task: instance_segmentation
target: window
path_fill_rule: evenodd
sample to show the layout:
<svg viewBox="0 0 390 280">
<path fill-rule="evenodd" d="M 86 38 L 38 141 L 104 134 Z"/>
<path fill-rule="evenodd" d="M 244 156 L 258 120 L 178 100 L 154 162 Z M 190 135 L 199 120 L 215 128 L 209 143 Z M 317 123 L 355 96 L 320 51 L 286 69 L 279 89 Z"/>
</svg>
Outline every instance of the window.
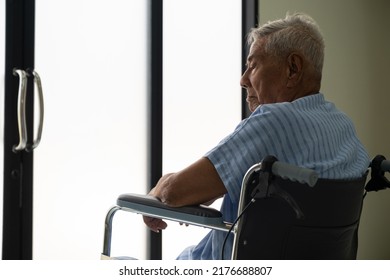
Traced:
<svg viewBox="0 0 390 280">
<path fill-rule="evenodd" d="M 34 191 L 34 259 L 99 259 L 103 243 L 104 218 L 110 206 L 114 204 L 118 195 L 125 192 L 144 193 L 146 189 L 146 25 L 146 0 L 130 1 L 125 0 L 107 1 L 83 0 L 65 1 L 36 0 L 36 71 L 41 75 L 45 102 L 45 121 L 41 145 L 35 150 Z M 113 255 L 130 255 L 139 258 L 145 258 L 145 228 L 139 216 L 121 212 L 114 219 L 114 226 L 112 250 Z"/>
<path fill-rule="evenodd" d="M 180 0 L 165 0 L 164 5 L 163 42 L 164 62 L 163 139 L 163 173 L 179 171 L 201 157 L 212 148 L 225 136 L 234 130 L 241 118 L 241 91 L 239 83 L 241 71 L 241 1 L 209 0 L 186 1 Z M 192 226 L 188 228 L 173 222 L 169 222 L 168 229 L 163 232 L 163 259 L 174 259 L 187 246 L 197 244 L 209 230 Z M 219 207 L 217 201 L 215 206 Z"/>
</svg>

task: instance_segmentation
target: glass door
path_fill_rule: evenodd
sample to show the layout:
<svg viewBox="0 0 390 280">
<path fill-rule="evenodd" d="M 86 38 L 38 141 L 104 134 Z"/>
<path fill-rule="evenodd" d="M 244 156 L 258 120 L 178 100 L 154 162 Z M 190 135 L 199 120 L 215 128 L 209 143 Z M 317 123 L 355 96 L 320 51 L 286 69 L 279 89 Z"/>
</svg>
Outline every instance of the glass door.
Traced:
<svg viewBox="0 0 390 280">
<path fill-rule="evenodd" d="M 103 244 L 104 218 L 108 209 L 114 204 L 118 195 L 127 192 L 146 193 L 146 97 L 147 83 L 146 73 L 147 57 L 147 1 L 108 0 L 36 0 L 35 59 L 35 69 L 41 75 L 45 104 L 44 128 L 40 147 L 35 152 L 34 179 L 34 210 L 33 259 L 99 259 Z M 119 213 L 115 216 L 112 249 L 112 255 L 129 255 L 139 258 L 145 258 L 145 228 L 139 215 Z"/>
<path fill-rule="evenodd" d="M 27 45 L 17 49 L 22 58 L 26 49 L 30 51 L 28 60 L 17 60 L 22 67 L 34 69 L 41 77 L 44 99 L 44 119 L 42 141 L 34 152 L 9 153 L 18 158 L 15 166 L 3 166 L 8 180 L 23 183 L 21 188 L 5 185 L 5 189 L 18 193 L 11 203 L 4 197 L 5 209 L 14 215 L 3 215 L 22 237 L 11 235 L 14 229 L 3 231 L 23 250 L 32 246 L 23 246 L 22 238 L 33 245 L 33 259 L 96 259 L 100 257 L 103 243 L 104 217 L 119 195 L 126 192 L 143 193 L 147 192 L 147 148 L 149 139 L 147 97 L 149 88 L 147 70 L 148 59 L 148 11 L 150 2 L 145 0 L 59 0 L 7 1 L 7 10 L 16 3 L 19 19 L 28 14 L 30 21 L 19 20 L 17 32 L 8 32 L 16 43 L 21 41 L 18 36 L 27 28 L 30 37 Z M 234 128 L 241 118 L 241 100 L 239 82 L 241 71 L 241 2 L 217 0 L 165 0 L 164 4 L 163 25 L 164 40 L 163 121 L 163 173 L 179 170 L 200 157 Z M 111 255 L 125 255 L 142 259 L 146 258 L 146 229 L 140 216 L 119 211 L 115 216 Z M 196 244 L 206 232 L 202 229 L 192 227 L 188 230 L 173 223 L 163 236 L 164 259 L 173 259 L 187 245 Z M 10 127 L 17 138 L 16 121 L 11 125 L 1 120 L 6 136 Z M 31 198 L 21 215 L 16 211 L 22 198 Z M 22 169 L 24 177 L 19 176 L 19 159 L 29 162 L 29 168 Z M 5 80 L 17 91 L 17 77 L 12 77 Z M 4 146 L 11 147 L 18 140 L 6 138 Z M 182 234 L 187 234 L 186 242 L 176 242 Z M 19 223 L 31 227 L 26 231 L 17 227 Z M 13 254 L 14 246 L 6 242 L 9 251 Z M 23 256 L 28 259 L 32 253 L 30 249 Z M 34 136 L 33 129 L 29 129 L 29 140 Z M 11 95 L 12 101 L 16 103 L 15 95 Z M 18 254 L 8 258 L 20 258 Z M 30 234 L 33 220 L 33 235 Z M 34 167 L 31 161 L 34 153 Z"/>
<path fill-rule="evenodd" d="M 241 73 L 241 1 L 209 0 L 186 1 L 180 0 L 165 0 L 164 5 L 164 47 L 164 76 L 163 159 L 163 173 L 175 172 L 184 168 L 201 157 L 227 135 L 232 132 L 241 119 L 241 90 L 239 82 Z M 185 247 L 197 244 L 209 230 L 193 226 L 186 227 L 170 221 L 169 225 L 163 234 L 163 259 L 175 259 Z M 221 201 L 216 201 L 213 206 L 218 209 Z M 184 235 L 186 238 L 177 238 Z"/>
</svg>

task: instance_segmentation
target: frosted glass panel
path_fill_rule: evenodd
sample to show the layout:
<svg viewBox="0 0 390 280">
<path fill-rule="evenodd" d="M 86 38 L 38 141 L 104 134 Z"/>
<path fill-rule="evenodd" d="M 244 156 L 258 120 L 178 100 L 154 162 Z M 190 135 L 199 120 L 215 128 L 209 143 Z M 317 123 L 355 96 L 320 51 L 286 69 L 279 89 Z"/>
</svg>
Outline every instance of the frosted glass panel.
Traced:
<svg viewBox="0 0 390 280">
<path fill-rule="evenodd" d="M 36 70 L 41 76 L 45 100 L 45 121 L 41 144 L 35 152 L 34 179 L 34 259 L 99 259 L 103 244 L 104 219 L 108 210 L 115 202 L 118 195 L 126 192 L 145 193 L 146 189 L 146 26 L 146 0 L 117 0 L 113 1 L 81 0 L 36 0 Z M 124 213 L 115 215 L 112 255 L 124 255 L 145 259 L 145 227 L 140 216 Z"/>
<path fill-rule="evenodd" d="M 164 157 L 163 163 L 164 173 L 179 171 L 201 157 L 212 148 L 225 136 L 233 130 L 240 120 L 241 112 L 241 90 L 239 84 L 241 69 L 241 1 L 211 0 L 165 0 L 164 5 L 164 89 L 163 153 Z M 208 230 L 191 226 L 187 228 L 171 222 L 163 234 L 163 259 L 174 259 L 185 247 L 198 243 Z M 220 202 L 213 205 L 219 207 Z"/>
</svg>

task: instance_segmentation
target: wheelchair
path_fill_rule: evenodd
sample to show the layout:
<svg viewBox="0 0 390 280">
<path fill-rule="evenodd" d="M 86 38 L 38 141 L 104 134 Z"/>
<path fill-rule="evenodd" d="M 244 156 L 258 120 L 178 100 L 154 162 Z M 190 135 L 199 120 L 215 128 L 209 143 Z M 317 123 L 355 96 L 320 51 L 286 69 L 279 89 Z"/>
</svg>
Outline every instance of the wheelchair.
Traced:
<svg viewBox="0 0 390 280">
<path fill-rule="evenodd" d="M 164 204 L 157 199 L 148 195 L 130 194 L 123 194 L 118 197 L 116 205 L 111 208 L 106 215 L 102 259 L 110 259 L 113 216 L 118 210 L 122 210 L 144 215 L 226 232 L 234 235 L 232 259 L 252 259 L 256 260 L 267 259 L 279 260 L 284 259 L 310 260 L 315 259 L 356 259 L 358 246 L 358 231 L 364 198 L 368 192 L 383 190 L 390 187 L 390 182 L 385 176 L 385 172 L 390 172 L 390 161 L 381 155 L 377 155 L 372 161 L 369 168 L 363 177 L 352 180 L 334 180 L 318 178 L 315 171 L 281 162 L 272 156 L 268 156 L 248 170 L 243 178 L 237 217 L 233 223 L 224 222 L 222 214 L 218 210 L 203 205 L 174 208 Z"/>
</svg>

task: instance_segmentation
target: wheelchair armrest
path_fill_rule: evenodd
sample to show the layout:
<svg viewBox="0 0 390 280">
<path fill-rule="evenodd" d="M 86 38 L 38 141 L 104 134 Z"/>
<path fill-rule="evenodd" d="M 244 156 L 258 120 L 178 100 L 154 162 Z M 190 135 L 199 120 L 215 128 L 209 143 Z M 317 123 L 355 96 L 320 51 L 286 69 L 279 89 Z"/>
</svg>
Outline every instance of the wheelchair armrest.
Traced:
<svg viewBox="0 0 390 280">
<path fill-rule="evenodd" d="M 178 207 L 170 207 L 163 203 L 158 199 L 149 195 L 144 195 L 127 193 L 119 196 L 116 204 L 124 210 L 148 216 L 170 220 L 210 228 L 221 230 L 228 230 L 226 225 L 223 220 L 222 213 L 213 208 L 202 205 Z"/>
</svg>

